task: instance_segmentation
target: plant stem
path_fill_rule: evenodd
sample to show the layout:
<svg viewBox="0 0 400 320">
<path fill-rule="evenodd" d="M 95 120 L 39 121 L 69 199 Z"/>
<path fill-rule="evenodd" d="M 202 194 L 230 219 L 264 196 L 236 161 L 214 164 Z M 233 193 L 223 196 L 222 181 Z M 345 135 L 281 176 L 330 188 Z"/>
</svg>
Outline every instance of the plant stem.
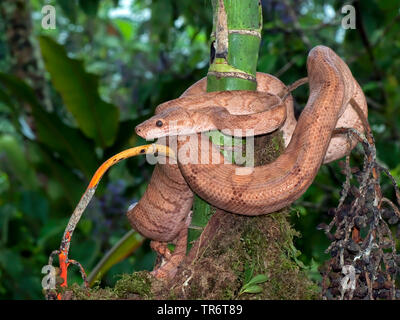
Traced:
<svg viewBox="0 0 400 320">
<path fill-rule="evenodd" d="M 259 48 L 261 39 L 262 19 L 262 10 L 260 1 L 256 0 L 212 0 L 213 12 L 213 29 L 210 40 L 212 48 L 212 54 L 207 79 L 207 92 L 217 91 L 240 90 L 256 90 L 257 85 L 256 80 L 256 69 L 257 65 Z M 202 199 L 196 196 L 194 201 L 193 212 L 192 226 L 203 228 L 205 227 L 214 210 Z M 189 243 L 196 239 L 202 233 L 197 229 L 189 229 Z M 222 133 L 214 132 L 213 137 L 223 136 Z M 235 143 L 241 143 L 241 139 L 237 139 Z"/>
</svg>

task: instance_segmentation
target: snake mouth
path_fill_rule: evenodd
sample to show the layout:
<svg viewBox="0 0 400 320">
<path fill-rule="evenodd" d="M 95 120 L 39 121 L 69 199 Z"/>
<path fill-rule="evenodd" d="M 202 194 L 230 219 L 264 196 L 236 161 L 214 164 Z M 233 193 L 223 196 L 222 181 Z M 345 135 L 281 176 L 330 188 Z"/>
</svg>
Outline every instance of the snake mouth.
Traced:
<svg viewBox="0 0 400 320">
<path fill-rule="evenodd" d="M 142 138 L 146 139 L 147 141 L 145 131 L 143 130 L 141 125 L 139 125 L 135 127 L 135 130 L 136 134 Z"/>
<path fill-rule="evenodd" d="M 159 136 L 156 135 L 158 134 L 153 134 L 153 135 L 147 130 L 141 125 L 139 125 L 135 127 L 135 131 L 138 136 L 144 139 L 149 142 L 154 142 Z"/>
</svg>

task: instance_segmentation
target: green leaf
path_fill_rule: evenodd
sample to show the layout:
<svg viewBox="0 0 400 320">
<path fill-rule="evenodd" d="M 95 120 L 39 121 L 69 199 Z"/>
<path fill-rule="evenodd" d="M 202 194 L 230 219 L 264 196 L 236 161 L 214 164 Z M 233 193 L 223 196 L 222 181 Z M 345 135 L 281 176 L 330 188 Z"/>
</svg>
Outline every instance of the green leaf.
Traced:
<svg viewBox="0 0 400 320">
<path fill-rule="evenodd" d="M 120 241 L 116 244 L 112 248 L 95 267 L 89 276 L 88 280 L 91 287 L 94 283 L 102 278 L 110 268 L 130 255 L 139 247 L 140 247 L 144 239 L 142 236 L 133 230 L 128 231 Z"/>
<path fill-rule="evenodd" d="M 76 0 L 58 0 L 57 3 L 62 9 L 65 15 L 74 23 L 76 22 L 77 14 L 77 4 Z"/>
<path fill-rule="evenodd" d="M 27 216 L 40 220 L 40 222 L 44 224 L 48 218 L 49 210 L 49 204 L 46 198 L 37 192 L 25 191 L 21 194 L 20 204 L 20 208 L 23 213 Z"/>
<path fill-rule="evenodd" d="M 374 81 L 371 81 L 367 83 L 362 86 L 362 88 L 363 92 L 372 91 L 377 89 L 381 86 L 380 85 L 379 83 Z"/>
<path fill-rule="evenodd" d="M 1 229 L 0 236 L 0 247 L 3 246 L 7 243 L 8 239 L 9 227 L 9 222 L 14 215 L 16 214 L 17 210 L 14 206 L 8 203 L 7 203 L 0 205 L 0 231 Z"/>
<path fill-rule="evenodd" d="M 379 0 L 381 1 L 377 1 L 377 5 L 383 10 L 398 10 L 398 1 L 388 0 Z"/>
<path fill-rule="evenodd" d="M 12 278 L 16 278 L 20 276 L 23 270 L 23 266 L 22 261 L 20 256 L 13 251 L 9 249 L 2 249 L 4 250 L 0 250 L 0 267 L 4 269 L 6 272 L 10 274 Z"/>
<path fill-rule="evenodd" d="M 254 277 L 242 287 L 239 293 L 239 295 L 243 294 L 244 293 L 258 293 L 262 292 L 262 288 L 257 285 L 265 282 L 269 279 L 266 275 L 260 274 Z M 246 270 L 248 274 L 244 276 L 246 277 L 244 278 L 248 279 L 249 270 L 251 270 L 250 272 L 252 275 L 253 269 L 248 267 L 245 271 L 246 274 Z"/>
<path fill-rule="evenodd" d="M 38 134 L 38 140 L 43 143 L 53 151 L 57 151 L 64 162 L 65 162 L 71 166 L 79 168 L 84 174 L 88 178 L 92 176 L 98 164 L 98 161 L 94 152 L 94 147 L 93 143 L 83 136 L 79 130 L 70 127 L 66 125 L 54 114 L 49 113 L 42 109 L 36 109 L 33 114 L 36 121 L 36 126 Z"/>
<path fill-rule="evenodd" d="M 246 285 L 246 286 L 250 285 L 263 283 L 267 281 L 268 279 L 268 277 L 267 276 L 263 274 L 260 274 L 256 276 L 251 279 Z"/>
<path fill-rule="evenodd" d="M 100 252 L 100 239 L 96 238 L 92 238 L 84 241 L 79 241 L 79 245 L 74 245 L 74 241 L 72 241 L 70 252 L 70 257 L 76 259 L 85 269 L 89 267 L 94 263 L 97 256 Z"/>
<path fill-rule="evenodd" d="M 16 113 L 17 111 L 15 106 L 11 98 L 0 88 L 0 102 L 1 102 L 9 108 L 11 112 L 12 112 Z"/>
<path fill-rule="evenodd" d="M 0 196 L 3 192 L 4 193 L 9 190 L 10 184 L 9 179 L 7 173 L 0 170 Z"/>
<path fill-rule="evenodd" d="M 119 111 L 115 106 L 102 100 L 98 92 L 98 77 L 85 71 L 82 61 L 75 59 L 69 58 L 64 48 L 49 37 L 41 36 L 39 39 L 42 53 L 46 67 L 50 74 L 53 85 L 60 94 L 67 109 L 71 112 L 80 128 L 87 137 L 94 139 L 97 145 L 103 148 L 112 145 L 115 139 L 118 127 Z"/>
<path fill-rule="evenodd" d="M 259 70 L 266 73 L 272 73 L 276 67 L 276 64 L 278 59 L 278 55 L 276 54 L 272 55 L 266 54 L 262 56 L 261 56 L 258 62 L 258 70 Z"/>
<path fill-rule="evenodd" d="M 153 1 L 151 9 L 152 11 L 151 18 L 150 22 L 154 31 L 151 35 L 156 38 L 161 40 L 161 42 L 167 41 L 170 34 L 169 29 L 172 24 L 173 8 L 172 4 L 168 1 Z"/>
<path fill-rule="evenodd" d="M 99 0 L 79 0 L 79 4 L 81 8 L 85 13 L 86 14 L 93 17 L 94 16 L 96 16 L 98 10 L 99 4 Z"/>
<path fill-rule="evenodd" d="M 117 26 L 123 37 L 125 41 L 128 41 L 132 39 L 134 35 L 135 28 L 131 20 L 123 19 L 119 18 L 121 19 L 114 19 L 113 23 Z"/>
<path fill-rule="evenodd" d="M 86 186 L 82 183 L 82 179 L 79 178 L 71 169 L 71 167 L 66 166 L 66 164 L 61 162 L 60 159 L 56 159 L 53 155 L 53 152 L 41 144 L 39 150 L 48 171 L 51 176 L 60 184 L 63 189 L 65 197 L 69 202 L 72 208 L 74 208 L 85 190 Z"/>
<path fill-rule="evenodd" d="M 41 229 L 40 230 L 37 243 L 38 247 L 42 248 L 46 245 L 50 238 L 57 236 L 61 237 L 67 224 L 69 220 L 69 218 L 65 218 L 61 219 L 48 219 Z"/>
<path fill-rule="evenodd" d="M 37 189 L 38 185 L 35 173 L 29 162 L 28 162 L 23 149 L 20 142 L 13 136 L 4 134 L 0 136 L 0 156 L 5 155 L 7 162 L 7 168 L 9 168 L 18 180 L 19 184 L 25 188 L 29 190 L 33 190 Z"/>
<path fill-rule="evenodd" d="M 247 284 L 251 279 L 254 271 L 254 267 L 255 263 L 252 263 L 252 264 L 250 267 L 247 260 L 245 263 L 244 274 L 244 283 Z"/>
<path fill-rule="evenodd" d="M 262 288 L 260 286 L 256 285 L 251 285 L 253 286 L 246 287 L 246 288 L 241 290 L 239 295 L 243 293 L 249 293 L 253 294 L 260 293 L 262 292 Z"/>
<path fill-rule="evenodd" d="M 43 108 L 37 100 L 33 91 L 30 87 L 21 80 L 16 77 L 6 74 L 0 73 L 0 83 L 4 85 L 8 90 L 10 95 L 30 105 L 32 109 L 32 115 L 35 121 L 35 125 L 37 133 L 37 139 L 52 150 L 58 152 L 61 158 L 72 166 L 77 167 L 84 173 L 87 178 L 91 177 L 97 167 L 98 162 L 94 152 L 94 147 L 93 143 L 83 136 L 79 130 L 68 126 L 61 121 L 56 115 L 48 112 Z"/>
</svg>

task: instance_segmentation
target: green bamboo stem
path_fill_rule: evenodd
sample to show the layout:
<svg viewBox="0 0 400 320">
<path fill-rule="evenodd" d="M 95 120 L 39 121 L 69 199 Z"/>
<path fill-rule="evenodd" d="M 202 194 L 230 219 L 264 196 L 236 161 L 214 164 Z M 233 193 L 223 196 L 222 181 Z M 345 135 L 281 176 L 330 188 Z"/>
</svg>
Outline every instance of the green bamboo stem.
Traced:
<svg viewBox="0 0 400 320">
<path fill-rule="evenodd" d="M 210 62 L 210 65 L 207 77 L 207 92 L 217 91 L 240 90 L 256 90 L 256 70 L 261 37 L 262 19 L 262 10 L 260 0 L 212 0 L 213 12 L 213 29 L 210 40 L 215 50 L 215 55 Z M 194 201 L 193 212 L 192 227 L 189 231 L 189 242 L 196 240 L 201 233 L 201 229 L 205 227 L 213 211 L 210 205 L 200 198 L 196 196 Z M 223 134 L 219 132 L 214 132 L 210 134 L 212 141 L 223 138 Z M 242 139 L 234 139 L 234 144 L 240 144 Z"/>
</svg>

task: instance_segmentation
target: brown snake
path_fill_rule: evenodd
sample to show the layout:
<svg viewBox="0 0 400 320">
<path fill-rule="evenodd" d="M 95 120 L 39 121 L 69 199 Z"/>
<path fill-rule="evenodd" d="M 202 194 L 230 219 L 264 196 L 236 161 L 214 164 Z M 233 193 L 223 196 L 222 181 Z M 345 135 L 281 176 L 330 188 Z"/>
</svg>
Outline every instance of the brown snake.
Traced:
<svg viewBox="0 0 400 320">
<path fill-rule="evenodd" d="M 158 277 L 172 277 L 186 252 L 187 228 L 190 222 L 190 212 L 194 192 L 211 204 L 225 211 L 247 215 L 260 215 L 276 211 L 292 203 L 305 192 L 314 179 L 322 163 L 333 161 L 349 153 L 355 145 L 355 141 L 348 141 L 345 135 L 333 136 L 334 127 L 348 127 L 363 132 L 362 121 L 349 102 L 353 99 L 367 118 L 367 105 L 362 91 L 348 67 L 330 48 L 318 46 L 310 51 L 307 62 L 307 67 L 310 95 L 307 103 L 297 122 L 294 117 L 292 97 L 289 93 L 286 99 L 281 99 L 289 90 L 280 80 L 270 75 L 257 73 L 257 91 L 234 91 L 205 93 L 206 81 L 202 79 L 187 90 L 181 98 L 169 101 L 157 107 L 155 116 L 136 127 L 136 132 L 144 138 L 150 139 L 183 134 L 185 139 L 178 140 L 178 151 L 185 147 L 186 153 L 195 151 L 198 162 L 206 147 L 210 149 L 209 159 L 219 158 L 219 163 L 182 163 L 178 152 L 178 164 L 157 164 L 147 190 L 137 205 L 128 211 L 128 218 L 135 229 L 152 240 L 152 247 L 169 261 L 153 272 Z M 226 162 L 216 146 L 211 144 L 208 138 L 198 133 L 217 129 L 221 130 L 234 128 L 255 129 L 255 135 L 270 132 L 279 128 L 283 131 L 286 149 L 273 163 L 253 168 L 245 168 Z M 172 254 L 167 248 L 168 242 L 174 242 L 177 246 Z M 196 141 L 198 136 L 202 143 Z"/>
</svg>

